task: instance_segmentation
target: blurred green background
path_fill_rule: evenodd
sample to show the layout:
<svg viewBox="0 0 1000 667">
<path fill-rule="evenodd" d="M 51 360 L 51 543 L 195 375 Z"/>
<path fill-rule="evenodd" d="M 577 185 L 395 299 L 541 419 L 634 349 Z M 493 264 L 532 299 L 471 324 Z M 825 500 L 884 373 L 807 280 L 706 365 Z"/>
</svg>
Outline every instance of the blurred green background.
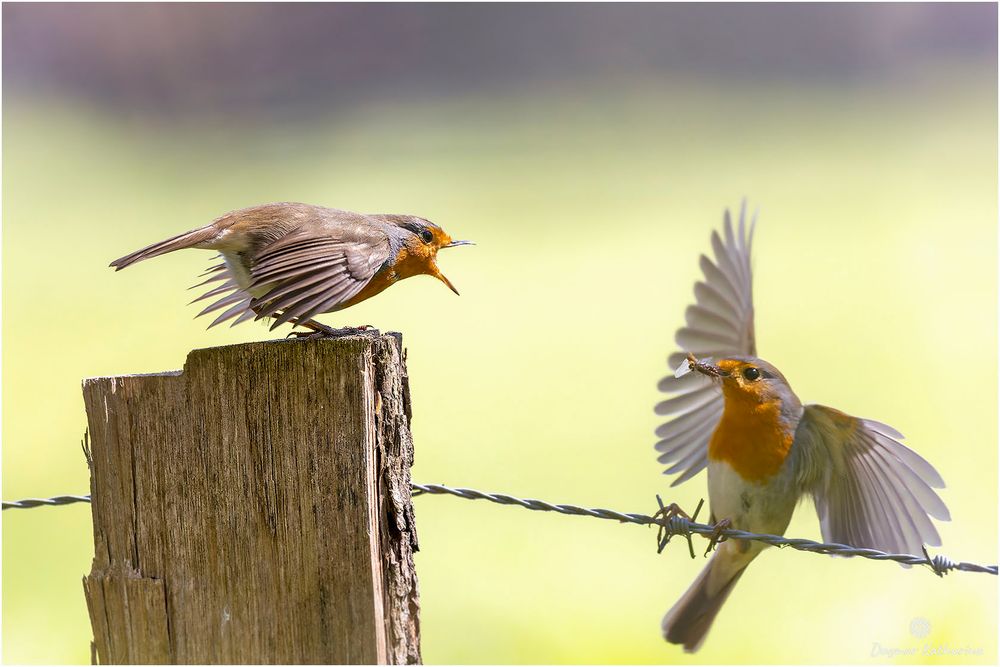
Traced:
<svg viewBox="0 0 1000 667">
<path fill-rule="evenodd" d="M 463 293 L 459 299 L 431 278 L 417 277 L 324 322 L 402 331 L 408 349 L 417 455 L 413 479 L 632 512 L 652 512 L 657 493 L 690 509 L 706 494 L 704 475 L 672 491 L 654 459 L 656 390 L 713 228 L 744 195 L 760 212 L 754 259 L 759 354 L 781 368 L 801 397 L 890 423 L 943 474 L 953 521 L 940 525 L 944 553 L 959 560 L 997 562 L 997 159 L 996 8 L 912 6 L 786 7 L 611 7 L 300 6 L 279 21 L 269 5 L 105 7 L 4 6 L 3 146 L 3 499 L 86 492 L 81 378 L 179 369 L 189 349 L 273 337 L 261 323 L 207 331 L 185 291 L 212 256 L 189 250 L 115 273 L 106 264 L 115 257 L 243 206 L 289 199 L 356 210 L 416 213 L 479 245 L 442 253 L 441 267 Z M 986 575 L 955 573 L 942 580 L 924 569 L 771 550 L 742 579 L 701 652 L 691 657 L 660 640 L 659 619 L 705 564 L 678 542 L 657 556 L 653 530 L 440 497 L 416 498 L 424 660 L 430 663 L 997 663 L 997 585 Z M 87 505 L 3 513 L 3 660 L 7 663 L 87 663 L 91 635 L 81 583 L 94 549 Z M 971 655 L 876 657 L 873 651 L 927 646 L 971 650 Z M 818 522 L 808 501 L 794 518 L 789 535 L 819 538 Z M 910 635 L 913 618 L 930 621 L 927 638 Z"/>
</svg>

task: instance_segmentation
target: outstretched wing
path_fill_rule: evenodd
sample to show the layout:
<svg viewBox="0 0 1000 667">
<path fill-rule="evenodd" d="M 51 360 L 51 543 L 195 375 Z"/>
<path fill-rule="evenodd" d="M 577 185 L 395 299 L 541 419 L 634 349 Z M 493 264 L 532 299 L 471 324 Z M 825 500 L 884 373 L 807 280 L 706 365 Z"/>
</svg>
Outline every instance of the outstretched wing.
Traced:
<svg viewBox="0 0 1000 667">
<path fill-rule="evenodd" d="M 194 287 L 211 286 L 209 290 L 194 301 L 217 298 L 197 316 L 225 309 L 208 328 L 235 318 L 233 325 L 250 319 L 275 318 L 271 330 L 293 318 L 307 320 L 319 313 L 336 310 L 363 290 L 392 253 L 391 243 L 385 233 L 366 225 L 338 226 L 326 231 L 311 225 L 302 227 L 267 243 L 263 248 L 251 254 L 249 277 L 239 268 L 235 273 L 228 261 L 211 267 L 205 274 L 208 278 Z"/>
<path fill-rule="evenodd" d="M 837 410 L 819 405 L 807 405 L 798 426 L 791 452 L 800 458 L 798 483 L 801 492 L 813 495 L 825 541 L 877 549 L 895 553 L 918 554 L 924 545 L 939 546 L 940 538 L 930 518 L 950 520 L 948 509 L 932 488 L 943 488 L 944 482 L 932 465 L 898 441 L 904 437 L 893 428 L 878 422 L 853 417 Z"/>
<path fill-rule="evenodd" d="M 208 290 L 190 303 L 195 303 L 202 300 L 218 297 L 215 301 L 203 309 L 196 317 L 200 317 L 225 308 L 223 312 L 217 316 L 208 328 L 213 327 L 234 318 L 232 326 L 253 318 L 255 313 L 250 309 L 252 297 L 238 286 L 238 277 L 228 268 L 227 263 L 223 262 L 209 268 L 202 276 L 209 276 L 206 280 L 188 289 L 193 289 L 207 285 L 213 286 Z"/>
<path fill-rule="evenodd" d="M 738 228 L 734 231 L 729 211 L 725 211 L 722 237 L 714 230 L 711 240 L 715 261 L 702 254 L 699 263 L 705 278 L 695 284 L 696 303 L 688 307 L 685 314 L 686 326 L 678 330 L 675 338 L 680 350 L 670 355 L 668 363 L 672 369 L 682 363 L 688 353 L 701 357 L 755 356 L 751 266 L 750 259 L 754 220 L 747 224 L 745 200 L 741 206 Z M 689 373 L 680 377 L 668 376 L 659 382 L 659 390 L 672 395 L 654 408 L 659 415 L 672 415 L 673 419 L 657 428 L 656 433 L 660 440 L 654 447 L 660 452 L 658 462 L 671 464 L 664 474 L 681 473 L 671 486 L 682 483 L 706 467 L 708 441 L 722 413 L 723 399 L 719 388 L 708 378 L 698 373 Z"/>
<path fill-rule="evenodd" d="M 353 298 L 367 286 L 380 267 L 391 257 L 391 247 L 388 237 L 383 234 L 369 238 L 335 238 L 305 233 L 300 235 L 292 234 L 268 246 L 255 256 L 251 271 L 252 279 L 247 291 L 255 293 L 267 288 L 267 293 L 253 299 L 250 305 L 257 312 L 257 318 L 274 317 L 273 329 L 293 318 L 307 320 L 317 314 L 335 310 Z"/>
</svg>

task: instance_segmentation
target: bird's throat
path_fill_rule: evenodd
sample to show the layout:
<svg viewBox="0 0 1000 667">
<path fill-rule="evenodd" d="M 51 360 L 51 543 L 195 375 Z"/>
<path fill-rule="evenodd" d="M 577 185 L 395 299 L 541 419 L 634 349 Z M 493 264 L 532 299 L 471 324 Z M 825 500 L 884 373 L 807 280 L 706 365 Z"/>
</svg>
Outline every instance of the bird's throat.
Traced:
<svg viewBox="0 0 1000 667">
<path fill-rule="evenodd" d="M 778 400 L 763 402 L 734 399 L 727 396 L 723 414 L 710 440 L 708 455 L 710 459 L 725 461 L 746 480 L 760 483 L 764 483 L 779 472 L 790 450 L 794 437 L 794 431 L 781 420 L 781 406 Z"/>
</svg>

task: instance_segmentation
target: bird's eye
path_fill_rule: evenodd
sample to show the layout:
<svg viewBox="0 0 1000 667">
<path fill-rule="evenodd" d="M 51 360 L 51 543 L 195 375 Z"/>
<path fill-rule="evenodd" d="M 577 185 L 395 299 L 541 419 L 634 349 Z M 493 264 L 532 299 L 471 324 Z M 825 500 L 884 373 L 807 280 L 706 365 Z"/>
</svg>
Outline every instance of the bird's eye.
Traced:
<svg viewBox="0 0 1000 667">
<path fill-rule="evenodd" d="M 434 238 L 433 233 L 428 229 L 423 229 L 420 233 L 421 239 L 426 243 L 431 243 Z"/>
<path fill-rule="evenodd" d="M 748 381 L 754 381 L 758 380 L 761 376 L 760 370 L 754 367 L 746 367 L 742 373 L 744 378 Z"/>
</svg>

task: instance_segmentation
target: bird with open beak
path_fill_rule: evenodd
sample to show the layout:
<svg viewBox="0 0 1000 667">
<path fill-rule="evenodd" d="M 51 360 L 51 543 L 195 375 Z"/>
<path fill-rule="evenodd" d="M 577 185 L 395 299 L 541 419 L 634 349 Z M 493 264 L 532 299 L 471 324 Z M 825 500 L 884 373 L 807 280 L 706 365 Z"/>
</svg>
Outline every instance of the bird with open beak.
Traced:
<svg viewBox="0 0 1000 667">
<path fill-rule="evenodd" d="M 316 314 L 340 311 L 375 295 L 402 279 L 422 274 L 436 277 L 458 295 L 458 291 L 437 267 L 438 250 L 473 243 L 454 240 L 437 225 L 417 216 L 392 214 L 365 214 L 298 203 L 273 203 L 228 212 L 210 224 L 151 245 L 111 262 L 116 271 L 146 259 L 188 247 L 218 251 L 223 261 L 206 272 L 211 277 L 196 287 L 210 285 L 207 292 L 194 301 L 217 298 L 197 316 L 225 309 L 208 327 L 232 320 L 233 325 L 251 319 L 274 318 L 271 330 L 285 323 L 302 326 L 324 335 L 341 333 L 312 319 Z"/>
<path fill-rule="evenodd" d="M 700 264 L 706 278 L 695 285 L 696 303 L 686 310 L 686 326 L 677 331 L 676 342 L 683 349 L 668 360 L 677 371 L 660 382 L 660 390 L 673 395 L 656 406 L 656 413 L 673 417 L 657 429 L 659 462 L 670 464 L 665 473 L 678 474 L 674 486 L 707 469 L 711 518 L 720 532 L 725 526 L 756 533 L 784 535 L 799 498 L 810 495 L 814 500 L 824 541 L 897 553 L 918 554 L 924 545 L 940 545 L 939 535 L 930 519 L 949 520 L 948 510 L 932 488 L 945 486 L 932 465 L 900 442 L 903 436 L 890 426 L 819 405 L 803 405 L 777 367 L 756 357 L 750 259 L 753 222 L 747 229 L 744 205 L 736 231 L 726 211 L 722 237 L 714 231 L 711 238 L 715 262 L 703 255 Z M 759 541 L 729 540 L 720 543 L 707 566 L 661 621 L 663 637 L 692 653 L 702 645 L 713 621 L 745 569 L 767 546 Z"/>
</svg>

